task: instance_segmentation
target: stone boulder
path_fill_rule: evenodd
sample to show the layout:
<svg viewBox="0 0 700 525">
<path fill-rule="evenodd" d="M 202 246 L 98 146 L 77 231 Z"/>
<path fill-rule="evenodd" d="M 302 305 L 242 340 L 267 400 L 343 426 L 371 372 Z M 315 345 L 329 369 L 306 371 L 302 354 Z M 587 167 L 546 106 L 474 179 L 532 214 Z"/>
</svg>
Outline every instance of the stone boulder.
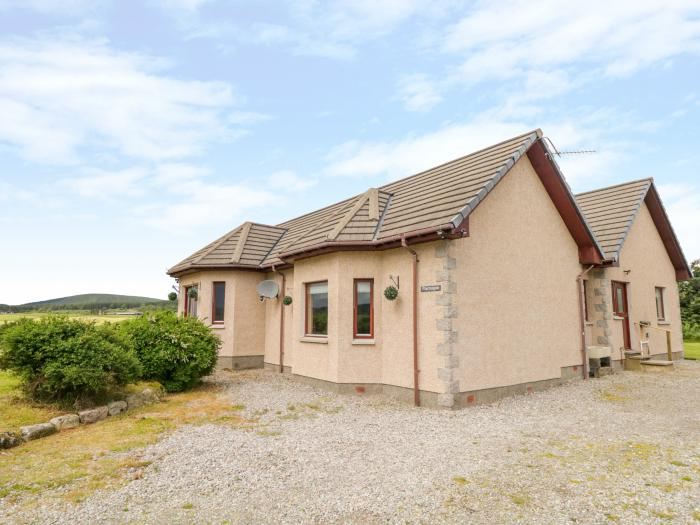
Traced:
<svg viewBox="0 0 700 525">
<path fill-rule="evenodd" d="M 29 441 L 41 438 L 53 434 L 57 432 L 57 428 L 53 424 L 49 423 L 41 423 L 33 425 L 20 427 L 20 431 L 23 441 Z"/>
<path fill-rule="evenodd" d="M 107 418 L 109 413 L 109 408 L 106 406 L 99 407 L 79 412 L 79 419 L 82 424 L 87 424 L 94 423 L 100 420 Z"/>
<path fill-rule="evenodd" d="M 127 396 L 126 400 L 129 410 L 141 407 L 147 405 L 159 402 L 160 400 L 160 392 L 150 388 L 147 388 L 139 392 Z"/>
<path fill-rule="evenodd" d="M 78 414 L 65 414 L 67 415 L 58 416 L 51 419 L 50 423 L 54 425 L 58 431 L 66 429 L 74 428 L 80 425 L 80 418 Z"/>
<path fill-rule="evenodd" d="M 128 406 L 126 401 L 115 401 L 108 404 L 108 415 L 113 416 L 119 414 L 127 410 Z"/>
<path fill-rule="evenodd" d="M 6 449 L 11 448 L 17 446 L 23 442 L 21 435 L 14 432 L 0 432 L 0 449 Z"/>
</svg>

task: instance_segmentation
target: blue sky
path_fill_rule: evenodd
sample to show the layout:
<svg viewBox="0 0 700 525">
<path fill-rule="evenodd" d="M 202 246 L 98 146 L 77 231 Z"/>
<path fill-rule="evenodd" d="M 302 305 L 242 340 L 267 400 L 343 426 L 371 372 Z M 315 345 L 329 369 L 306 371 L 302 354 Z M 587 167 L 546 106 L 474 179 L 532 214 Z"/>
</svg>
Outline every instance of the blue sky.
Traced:
<svg viewBox="0 0 700 525">
<path fill-rule="evenodd" d="M 688 258 L 700 258 L 700 2 L 690 1 L 573 2 L 565 9 L 555 0 L 519 0 L 467 2 L 407 0 L 233 2 L 199 0 L 107 1 L 0 0 L 0 302 L 13 304 L 76 293 L 109 292 L 165 297 L 172 283 L 164 269 L 246 220 L 273 224 L 539 126 L 559 149 L 596 149 L 596 154 L 566 157 L 560 162 L 574 192 L 643 177 L 654 176 Z"/>
</svg>

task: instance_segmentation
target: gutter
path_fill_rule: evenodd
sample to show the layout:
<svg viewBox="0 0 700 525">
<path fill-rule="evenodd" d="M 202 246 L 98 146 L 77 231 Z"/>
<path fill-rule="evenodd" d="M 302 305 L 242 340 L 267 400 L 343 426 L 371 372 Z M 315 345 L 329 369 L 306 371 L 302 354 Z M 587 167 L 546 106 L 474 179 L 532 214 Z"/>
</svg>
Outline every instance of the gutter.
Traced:
<svg viewBox="0 0 700 525">
<path fill-rule="evenodd" d="M 578 293 L 579 317 L 579 324 L 581 339 L 582 371 L 584 380 L 588 380 L 588 369 L 587 348 L 587 344 L 585 330 L 585 301 L 583 285 L 583 278 L 589 271 L 595 267 L 595 265 L 590 265 L 589 267 L 578 274 L 576 278 Z"/>
<path fill-rule="evenodd" d="M 414 402 L 415 406 L 420 406 L 419 379 L 418 354 L 418 338 L 417 315 L 417 305 L 418 293 L 417 288 L 418 284 L 417 269 L 419 260 L 416 251 L 408 247 L 408 244 L 405 236 L 401 236 L 401 246 L 410 252 L 412 259 L 412 280 L 413 284 L 412 293 L 412 312 L 413 356 L 413 371 L 414 393 Z"/>
<path fill-rule="evenodd" d="M 325 250 L 352 249 L 376 249 L 391 248 L 390 244 L 403 245 L 404 238 L 405 239 L 435 235 L 435 239 L 425 239 L 426 241 L 444 238 L 459 237 L 465 236 L 461 230 L 456 229 L 452 222 L 448 222 L 437 226 L 433 226 L 370 241 L 349 241 L 341 242 L 325 241 L 303 249 L 282 253 L 278 257 L 283 260 L 289 260 L 302 256 L 306 257 L 315 252 Z"/>
</svg>

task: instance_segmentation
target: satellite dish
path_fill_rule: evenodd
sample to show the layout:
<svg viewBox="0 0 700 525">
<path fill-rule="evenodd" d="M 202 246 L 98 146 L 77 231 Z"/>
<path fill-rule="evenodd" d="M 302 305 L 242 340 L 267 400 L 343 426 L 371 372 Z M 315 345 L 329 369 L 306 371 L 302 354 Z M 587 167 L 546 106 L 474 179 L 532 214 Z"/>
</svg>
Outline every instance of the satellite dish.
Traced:
<svg viewBox="0 0 700 525">
<path fill-rule="evenodd" d="M 277 298 L 279 293 L 279 287 L 276 281 L 272 280 L 264 280 L 257 285 L 257 289 L 259 297 L 261 302 L 267 299 Z"/>
</svg>

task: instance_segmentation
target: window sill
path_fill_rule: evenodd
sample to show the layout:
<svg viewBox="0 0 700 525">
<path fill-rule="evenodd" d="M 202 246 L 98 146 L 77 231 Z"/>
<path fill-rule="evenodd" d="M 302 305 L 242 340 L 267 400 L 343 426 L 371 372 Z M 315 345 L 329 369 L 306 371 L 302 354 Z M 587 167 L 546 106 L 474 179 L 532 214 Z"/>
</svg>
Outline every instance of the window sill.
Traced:
<svg viewBox="0 0 700 525">
<path fill-rule="evenodd" d="M 611 318 L 614 320 L 619 320 L 621 321 L 625 319 L 624 317 L 614 316 Z"/>
<path fill-rule="evenodd" d="M 375 345 L 375 340 L 373 337 L 372 339 L 366 338 L 362 338 L 360 339 L 353 339 L 352 341 L 352 345 Z"/>
<path fill-rule="evenodd" d="M 657 323 L 657 325 L 664 326 L 670 326 L 671 324 L 671 322 L 670 321 L 662 320 L 658 320 Z"/>
<path fill-rule="evenodd" d="M 300 342 L 323 344 L 328 344 L 328 340 L 327 336 L 304 336 L 299 339 Z"/>
<path fill-rule="evenodd" d="M 225 328 L 225 324 L 221 323 L 216 323 L 218 324 L 213 324 L 209 325 L 210 328 L 215 329 L 223 329 Z"/>
</svg>

